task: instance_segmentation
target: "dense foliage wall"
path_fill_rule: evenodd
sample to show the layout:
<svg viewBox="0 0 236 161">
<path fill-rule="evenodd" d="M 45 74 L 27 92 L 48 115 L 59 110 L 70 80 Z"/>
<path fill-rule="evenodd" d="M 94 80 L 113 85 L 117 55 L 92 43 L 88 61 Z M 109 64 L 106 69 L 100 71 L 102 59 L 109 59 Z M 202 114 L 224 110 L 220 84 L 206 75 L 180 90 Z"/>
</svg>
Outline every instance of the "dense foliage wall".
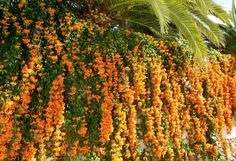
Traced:
<svg viewBox="0 0 236 161">
<path fill-rule="evenodd" d="M 179 160 L 188 158 L 192 160 L 198 156 L 214 158 L 220 157 L 218 144 L 227 152 L 227 143 L 223 136 L 223 131 L 226 127 L 229 132 L 234 125 L 234 121 L 236 102 L 236 85 L 235 58 L 221 55 L 215 51 L 210 51 L 205 66 L 199 66 L 186 45 L 175 41 L 165 40 L 156 41 L 151 37 L 138 33 L 131 33 L 127 31 L 121 31 L 116 28 L 103 28 L 77 19 L 64 5 L 61 0 L 53 1 L 38 0 L 34 1 L 23 0 L 17 1 L 6 0 L 1 2 L 0 29 L 0 160 L 44 160 L 49 157 L 65 160 L 74 159 L 81 160 L 81 156 L 85 156 L 89 160 L 172 160 Z"/>
</svg>

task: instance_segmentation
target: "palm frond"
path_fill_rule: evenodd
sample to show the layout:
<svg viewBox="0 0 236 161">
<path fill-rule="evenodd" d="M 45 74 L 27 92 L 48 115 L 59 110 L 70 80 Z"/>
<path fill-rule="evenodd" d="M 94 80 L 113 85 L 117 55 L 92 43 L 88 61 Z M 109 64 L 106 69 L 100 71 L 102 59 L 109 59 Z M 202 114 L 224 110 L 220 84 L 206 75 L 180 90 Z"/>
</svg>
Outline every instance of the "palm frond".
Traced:
<svg viewBox="0 0 236 161">
<path fill-rule="evenodd" d="M 221 27 L 225 34 L 226 41 L 226 45 L 224 49 L 223 47 L 223 53 L 226 53 L 236 55 L 236 30 L 229 26 L 223 25 Z"/>
<path fill-rule="evenodd" d="M 147 1 L 145 0 L 116 0 L 118 1 L 113 1 L 113 3 L 111 7 L 110 8 L 111 11 L 115 11 L 122 10 L 126 8 L 127 10 L 127 8 L 130 9 L 136 6 L 141 5 L 147 5 Z"/>
<path fill-rule="evenodd" d="M 205 3 L 206 1 L 208 8 L 209 6 L 209 10 L 210 14 L 214 15 L 215 16 L 220 19 L 220 20 L 226 24 L 229 24 L 230 23 L 228 14 L 227 13 L 222 7 L 211 0 L 205 0 Z"/>
<path fill-rule="evenodd" d="M 232 20 L 235 28 L 236 28 L 236 11 L 235 2 L 236 1 L 232 0 L 232 4 L 231 17 Z"/>
<path fill-rule="evenodd" d="M 132 17 L 130 18 L 126 18 L 126 21 L 130 23 L 142 26 L 148 28 L 153 34 L 154 35 L 159 37 L 161 36 L 160 29 L 159 23 L 155 23 L 155 22 L 151 23 L 148 21 L 138 21 L 140 20 Z M 159 21 L 155 21 L 157 22 Z"/>
<path fill-rule="evenodd" d="M 161 36 L 160 29 L 160 25 L 158 20 L 155 15 L 151 11 L 147 10 L 138 10 L 134 9 L 129 12 L 130 13 L 126 15 L 125 20 L 127 22 L 135 25 L 142 26 L 147 28 L 156 36 Z"/>
<path fill-rule="evenodd" d="M 139 8 L 135 8 L 129 11 L 127 15 L 124 17 L 120 17 L 121 20 L 125 20 L 125 21 L 134 25 L 136 25 L 136 31 L 139 31 L 144 29 L 141 27 L 144 27 L 150 30 L 154 36 L 161 37 L 165 36 L 164 35 L 168 37 L 171 35 L 175 35 L 177 32 L 177 30 L 176 29 L 172 27 L 171 30 L 168 31 L 168 33 L 162 34 L 160 31 L 160 25 L 159 20 L 155 15 L 151 9 L 144 9 L 142 6 L 142 9 Z"/>
<path fill-rule="evenodd" d="M 121 10 L 126 8 L 126 12 L 128 12 L 132 11 L 135 7 L 140 6 L 148 6 L 152 11 L 158 19 L 160 26 L 160 32 L 162 33 L 166 33 L 168 28 L 168 24 L 170 20 L 169 15 L 169 11 L 166 4 L 165 5 L 165 0 L 125 0 L 121 1 L 118 0 L 112 7 L 111 5 L 111 10 L 114 11 Z M 128 9 L 127 7 L 128 5 Z"/>
<path fill-rule="evenodd" d="M 202 9 L 200 10 L 202 14 L 207 14 L 208 10 L 208 7 L 205 0 L 196 0 L 196 6 L 197 6 Z"/>
<path fill-rule="evenodd" d="M 167 5 L 165 1 L 166 0 L 148 0 L 149 3 L 152 9 L 156 16 L 159 20 L 160 28 L 160 32 L 162 33 L 166 33 L 168 28 L 168 24 L 170 20 L 169 13 L 169 8 L 168 10 Z"/>
<path fill-rule="evenodd" d="M 175 0 L 166 0 L 170 11 L 170 15 L 174 23 L 183 36 L 188 40 L 190 46 L 193 50 L 197 57 L 201 65 L 204 61 L 204 57 L 207 56 L 207 47 L 204 42 L 201 36 L 200 32 L 197 27 L 196 24 L 191 16 L 186 10 L 182 4 Z"/>
<path fill-rule="evenodd" d="M 202 34 L 213 43 L 216 47 L 224 46 L 225 39 L 224 38 L 223 32 L 222 32 L 217 24 L 213 22 L 204 15 L 202 15 L 199 11 L 195 10 L 192 10 L 193 18 L 195 18 L 197 25 L 197 26 Z"/>
</svg>

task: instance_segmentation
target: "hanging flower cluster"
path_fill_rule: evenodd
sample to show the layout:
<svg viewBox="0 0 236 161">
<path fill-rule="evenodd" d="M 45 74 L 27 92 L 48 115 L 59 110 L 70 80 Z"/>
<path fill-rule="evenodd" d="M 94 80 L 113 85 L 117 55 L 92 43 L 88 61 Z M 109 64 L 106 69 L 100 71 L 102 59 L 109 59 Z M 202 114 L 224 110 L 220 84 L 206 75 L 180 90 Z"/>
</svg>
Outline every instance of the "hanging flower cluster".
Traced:
<svg viewBox="0 0 236 161">
<path fill-rule="evenodd" d="M 55 160 L 83 159 L 120 161 L 125 160 L 193 160 L 200 157 L 210 159 L 222 157 L 227 158 L 228 144 L 224 137 L 225 129 L 229 134 L 235 125 L 236 103 L 236 57 L 221 54 L 213 50 L 209 51 L 209 55 L 204 65 L 199 65 L 193 54 L 182 39 L 180 44 L 175 40 L 156 40 L 152 37 L 138 33 L 132 33 L 114 28 L 105 29 L 79 19 L 69 11 L 61 0 L 53 1 L 40 0 L 35 2 L 27 0 L 22 0 L 12 3 L 2 2 L 0 20 L 0 156 L 0 160 L 44 160 L 51 157 Z"/>
</svg>

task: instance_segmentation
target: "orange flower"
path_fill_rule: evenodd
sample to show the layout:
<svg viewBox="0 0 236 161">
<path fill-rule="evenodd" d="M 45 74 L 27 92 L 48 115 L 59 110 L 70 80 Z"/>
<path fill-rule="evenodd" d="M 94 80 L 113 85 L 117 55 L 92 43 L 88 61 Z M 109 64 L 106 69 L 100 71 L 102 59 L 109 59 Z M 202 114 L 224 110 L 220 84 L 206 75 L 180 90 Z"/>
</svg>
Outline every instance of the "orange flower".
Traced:
<svg viewBox="0 0 236 161">
<path fill-rule="evenodd" d="M 17 80 L 18 77 L 16 76 L 12 76 L 11 79 L 12 80 L 14 81 Z"/>
<path fill-rule="evenodd" d="M 66 155 L 66 152 L 68 145 L 69 144 L 63 143 L 61 147 L 61 155 L 64 156 Z"/>
<path fill-rule="evenodd" d="M 138 52 L 139 45 L 138 47 L 138 45 L 134 47 L 133 52 L 136 53 Z"/>
<path fill-rule="evenodd" d="M 73 144 L 73 145 L 70 152 L 70 156 L 72 157 L 76 156 L 77 152 L 78 145 L 79 141 L 77 139 Z"/>
<path fill-rule="evenodd" d="M 27 45 L 28 44 L 29 44 L 31 40 L 27 38 L 25 39 L 23 39 L 23 43 Z"/>
<path fill-rule="evenodd" d="M 69 95 L 72 96 L 74 96 L 76 93 L 77 88 L 73 86 L 70 88 L 70 90 Z"/>
<path fill-rule="evenodd" d="M 51 8 L 48 9 L 48 13 L 49 13 L 51 17 L 54 16 L 55 12 L 55 9 Z"/>
<path fill-rule="evenodd" d="M 58 59 L 58 56 L 56 55 L 55 56 L 51 56 L 49 57 L 53 60 L 54 64 Z"/>
<path fill-rule="evenodd" d="M 89 152 L 89 147 L 85 146 L 81 148 L 80 147 L 79 152 L 81 154 L 85 154 Z"/>
<path fill-rule="evenodd" d="M 5 160 L 7 157 L 7 147 L 3 145 L 0 145 L 0 160 Z"/>
<path fill-rule="evenodd" d="M 44 8 L 46 5 L 46 3 L 41 2 L 40 5 L 40 7 Z"/>
<path fill-rule="evenodd" d="M 4 67 L 4 65 L 0 64 L 0 69 L 3 69 Z"/>
<path fill-rule="evenodd" d="M 21 8 L 19 9 L 23 8 L 24 4 L 25 4 L 26 0 L 21 0 L 19 4 L 18 2 L 18 8 Z"/>
<path fill-rule="evenodd" d="M 80 128 L 77 132 L 77 133 L 83 137 L 85 136 L 87 132 L 87 128 L 85 127 Z"/>
<path fill-rule="evenodd" d="M 24 34 L 28 35 L 30 33 L 30 29 L 24 29 L 23 32 Z"/>
</svg>

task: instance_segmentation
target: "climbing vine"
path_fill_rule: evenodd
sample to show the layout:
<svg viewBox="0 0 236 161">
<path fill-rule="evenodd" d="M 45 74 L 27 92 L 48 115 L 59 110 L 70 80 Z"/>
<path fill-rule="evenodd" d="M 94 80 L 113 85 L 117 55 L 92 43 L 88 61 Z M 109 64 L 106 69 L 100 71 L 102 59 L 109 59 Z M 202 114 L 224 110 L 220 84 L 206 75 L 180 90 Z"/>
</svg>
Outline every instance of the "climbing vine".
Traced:
<svg viewBox="0 0 236 161">
<path fill-rule="evenodd" d="M 103 28 L 78 18 L 69 11 L 61 0 L 53 1 L 47 1 L 11 0 L 13 1 L 1 1 L 0 31 L 0 160 L 44 160 L 50 157 L 57 159 L 80 159 L 84 157 L 90 160 L 112 160 L 116 161 L 129 160 L 169 160 L 188 159 L 192 160 L 198 157 L 218 158 L 223 155 L 227 159 L 228 146 L 223 134 L 223 130 L 227 129 L 229 133 L 235 124 L 234 118 L 236 105 L 236 61 L 234 57 L 222 55 L 216 51 L 210 50 L 204 66 L 198 64 L 185 42 L 180 40 L 157 40 L 152 37 L 139 33 L 133 33 L 116 28 Z M 220 151 L 219 147 L 223 148 L 224 154 Z"/>
</svg>

